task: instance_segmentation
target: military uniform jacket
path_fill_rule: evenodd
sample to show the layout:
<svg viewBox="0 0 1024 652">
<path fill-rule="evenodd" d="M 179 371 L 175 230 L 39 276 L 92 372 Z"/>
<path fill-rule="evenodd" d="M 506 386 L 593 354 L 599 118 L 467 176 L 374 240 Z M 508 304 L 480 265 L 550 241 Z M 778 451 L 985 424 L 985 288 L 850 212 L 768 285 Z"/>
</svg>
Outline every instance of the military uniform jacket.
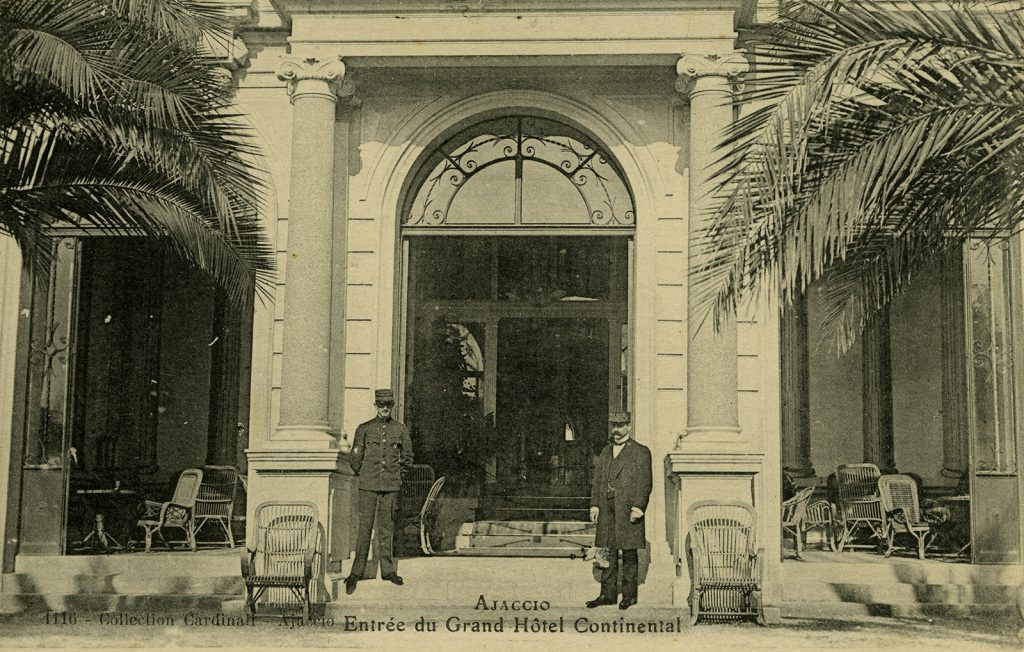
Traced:
<svg viewBox="0 0 1024 652">
<path fill-rule="evenodd" d="M 599 508 L 595 546 L 611 547 L 613 542 L 616 549 L 641 549 L 645 547 L 645 517 L 634 523 L 630 521 L 630 509 L 635 506 L 646 513 L 648 503 L 652 489 L 652 458 L 650 450 L 645 446 L 629 438 L 617 457 L 613 457 L 613 449 L 611 444 L 606 445 L 598 457 L 594 470 L 591 497 L 591 505 Z"/>
<path fill-rule="evenodd" d="M 350 465 L 358 477 L 358 486 L 360 490 L 381 491 L 397 491 L 400 487 L 402 470 L 409 467 L 413 460 L 413 451 L 408 428 L 400 422 L 393 419 L 386 420 L 377 417 L 358 426 L 350 454 Z"/>
</svg>

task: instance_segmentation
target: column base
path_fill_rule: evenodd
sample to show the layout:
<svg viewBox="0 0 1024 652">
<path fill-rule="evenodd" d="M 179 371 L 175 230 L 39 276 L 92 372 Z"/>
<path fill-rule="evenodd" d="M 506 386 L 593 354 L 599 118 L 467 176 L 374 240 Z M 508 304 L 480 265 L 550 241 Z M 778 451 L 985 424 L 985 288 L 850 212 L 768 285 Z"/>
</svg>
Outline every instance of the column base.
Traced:
<svg viewBox="0 0 1024 652">
<path fill-rule="evenodd" d="M 939 473 L 941 477 L 950 478 L 954 478 L 958 479 L 962 477 L 962 476 L 966 469 L 951 469 L 944 466 Z"/>
<path fill-rule="evenodd" d="M 249 467 L 247 517 L 247 538 L 252 536 L 256 508 L 261 503 L 273 500 L 308 501 L 316 505 L 325 538 L 323 545 L 325 556 L 323 562 L 326 573 L 340 570 L 342 560 L 348 558 L 354 538 L 356 488 L 355 479 L 344 452 L 336 448 L 331 450 L 294 447 L 287 449 L 250 449 L 246 451 Z M 326 596 L 326 587 L 322 587 L 321 597 Z"/>
<path fill-rule="evenodd" d="M 813 467 L 808 465 L 809 466 L 795 468 L 789 467 L 784 467 L 784 471 L 794 478 L 805 478 L 816 477 L 816 473 Z"/>
<path fill-rule="evenodd" d="M 687 447 L 713 444 L 718 450 L 724 445 L 743 444 L 747 443 L 739 426 L 729 425 L 720 426 L 715 425 L 711 426 L 689 426 L 677 436 L 676 450 L 681 450 Z"/>
<path fill-rule="evenodd" d="M 338 432 L 331 429 L 329 425 L 321 424 L 308 425 L 298 424 L 292 425 L 278 425 L 271 439 L 265 444 L 265 448 L 275 449 L 280 448 L 294 449 L 297 444 L 303 448 L 324 449 L 344 449 L 348 444 L 347 440 Z"/>
</svg>

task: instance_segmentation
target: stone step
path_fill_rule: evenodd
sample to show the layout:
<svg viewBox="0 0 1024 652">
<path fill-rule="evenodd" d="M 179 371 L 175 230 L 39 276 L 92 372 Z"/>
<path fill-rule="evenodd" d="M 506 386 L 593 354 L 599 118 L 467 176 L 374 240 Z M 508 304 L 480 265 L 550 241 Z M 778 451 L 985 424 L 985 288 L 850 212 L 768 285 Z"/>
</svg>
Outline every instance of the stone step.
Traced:
<svg viewBox="0 0 1024 652">
<path fill-rule="evenodd" d="M 482 496 L 480 501 L 481 505 L 504 504 L 533 507 L 570 507 L 580 509 L 589 508 L 590 502 L 590 496 L 546 496 L 517 495 L 490 495 Z"/>
<path fill-rule="evenodd" d="M 541 557 L 578 558 L 581 554 L 580 546 L 572 547 L 545 547 L 536 545 L 527 547 L 487 547 L 483 546 L 469 547 L 446 552 L 444 556 L 457 557 L 489 557 L 522 558 Z"/>
<path fill-rule="evenodd" d="M 217 595 L 188 595 L 180 594 L 158 595 L 124 595 L 81 593 L 41 593 L 11 594 L 0 594 L 0 614 L 33 613 L 39 614 L 48 611 L 75 611 L 81 613 L 92 613 L 130 611 L 150 611 L 162 613 L 177 612 L 192 610 L 213 613 L 220 611 L 225 602 L 230 599 L 237 599 L 237 596 Z"/>
<path fill-rule="evenodd" d="M 562 548 L 577 549 L 583 546 L 592 546 L 595 539 L 594 534 L 565 534 L 543 535 L 519 534 L 515 535 L 461 535 L 456 538 L 456 551 L 468 548 L 500 548 L 504 549 L 537 547 L 548 548 Z"/>
<path fill-rule="evenodd" d="M 235 595 L 244 589 L 239 569 L 234 569 L 234 575 L 183 575 L 155 574 L 150 571 L 130 572 L 114 574 L 89 574 L 58 572 L 41 572 L 5 574 L 2 579 L 2 594 L 70 594 L 77 593 L 105 595 Z"/>
<path fill-rule="evenodd" d="M 913 618 L 917 617 L 944 618 L 976 616 L 997 617 L 1012 617 L 1017 611 L 1013 603 L 993 604 L 903 604 L 807 601 L 784 601 L 782 605 L 782 617 L 809 619 L 847 619 L 868 616 L 896 618 Z"/>
<path fill-rule="evenodd" d="M 19 555 L 16 559 L 15 573 L 52 573 L 108 575 L 125 573 L 168 576 L 201 574 L 215 576 L 239 574 L 241 548 L 216 550 L 168 552 L 164 551 L 98 555 L 69 555 L 63 556 L 49 555 L 35 556 Z"/>
<path fill-rule="evenodd" d="M 477 515 L 479 520 L 524 520 L 547 521 L 589 521 L 589 508 L 584 509 L 566 508 L 539 508 L 511 506 L 509 507 L 500 507 L 478 508 Z"/>
<path fill-rule="evenodd" d="M 805 553 L 805 561 L 788 559 L 781 566 L 781 574 L 785 581 L 816 581 L 830 583 L 882 584 L 889 583 L 920 584 L 945 584 L 1020 585 L 1024 580 L 1024 574 L 1020 565 L 972 565 L 964 563 L 951 563 L 934 560 L 900 559 L 884 559 L 881 555 L 866 553 Z"/>
<path fill-rule="evenodd" d="M 877 583 L 873 584 L 860 583 L 787 582 L 783 584 L 783 599 L 788 602 L 800 602 L 809 601 L 899 605 L 918 604 L 978 605 L 1014 603 L 1018 586 L 1004 585 Z"/>
<path fill-rule="evenodd" d="M 574 521 L 477 521 L 465 523 L 461 526 L 459 534 L 464 535 L 472 534 L 483 535 L 549 535 L 560 534 L 571 535 L 588 534 L 592 536 L 596 531 L 596 525 L 588 522 Z"/>
</svg>

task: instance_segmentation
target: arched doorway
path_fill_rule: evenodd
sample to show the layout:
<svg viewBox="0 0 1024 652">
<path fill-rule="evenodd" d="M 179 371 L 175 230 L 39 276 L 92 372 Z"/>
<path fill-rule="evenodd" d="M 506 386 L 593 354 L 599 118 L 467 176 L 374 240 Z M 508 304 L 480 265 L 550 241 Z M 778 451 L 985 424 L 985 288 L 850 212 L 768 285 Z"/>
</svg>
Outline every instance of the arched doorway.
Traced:
<svg viewBox="0 0 1024 652">
<path fill-rule="evenodd" d="M 580 521 L 586 519 L 592 458 L 605 442 L 607 410 L 630 408 L 630 275 L 636 211 L 631 193 L 617 164 L 595 139 L 583 131 L 547 117 L 518 114 L 490 118 L 471 124 L 426 151 L 411 182 L 401 216 L 404 279 L 401 396 L 403 415 L 413 430 L 417 458 L 449 478 L 449 491 L 478 498 L 471 518 L 537 521 Z"/>
</svg>

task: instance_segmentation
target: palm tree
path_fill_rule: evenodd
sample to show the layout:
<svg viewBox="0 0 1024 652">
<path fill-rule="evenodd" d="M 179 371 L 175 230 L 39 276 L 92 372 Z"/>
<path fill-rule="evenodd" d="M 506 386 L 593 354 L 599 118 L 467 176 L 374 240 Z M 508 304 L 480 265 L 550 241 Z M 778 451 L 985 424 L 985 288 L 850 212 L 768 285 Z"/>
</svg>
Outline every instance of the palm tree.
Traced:
<svg viewBox="0 0 1024 652">
<path fill-rule="evenodd" d="M 204 40 L 231 33 L 220 3 L 209 0 L 75 0 L 71 1 L 1 0 L 0 5 L 0 231 L 16 238 L 25 260 L 47 269 L 49 233 L 57 226 L 86 227 L 110 235 L 142 235 L 166 245 L 210 275 L 240 305 L 255 291 L 267 292 L 273 270 L 272 255 L 258 222 L 262 191 L 257 150 L 230 99 L 230 87 L 205 55 Z"/>
<path fill-rule="evenodd" d="M 740 99 L 757 107 L 731 125 L 723 141 L 715 206 L 697 243 L 700 258 L 692 265 L 698 314 L 713 316 L 716 323 L 733 312 L 744 298 L 765 290 L 789 303 L 825 272 L 826 332 L 842 350 L 849 347 L 872 313 L 886 305 L 924 265 L 971 237 L 1004 235 L 1017 229 L 1024 217 L 1024 12 L 1019 2 L 952 3 L 873 0 L 850 2 L 803 0 L 785 5 L 776 21 L 752 33 L 752 61 L 756 74 Z"/>
</svg>

